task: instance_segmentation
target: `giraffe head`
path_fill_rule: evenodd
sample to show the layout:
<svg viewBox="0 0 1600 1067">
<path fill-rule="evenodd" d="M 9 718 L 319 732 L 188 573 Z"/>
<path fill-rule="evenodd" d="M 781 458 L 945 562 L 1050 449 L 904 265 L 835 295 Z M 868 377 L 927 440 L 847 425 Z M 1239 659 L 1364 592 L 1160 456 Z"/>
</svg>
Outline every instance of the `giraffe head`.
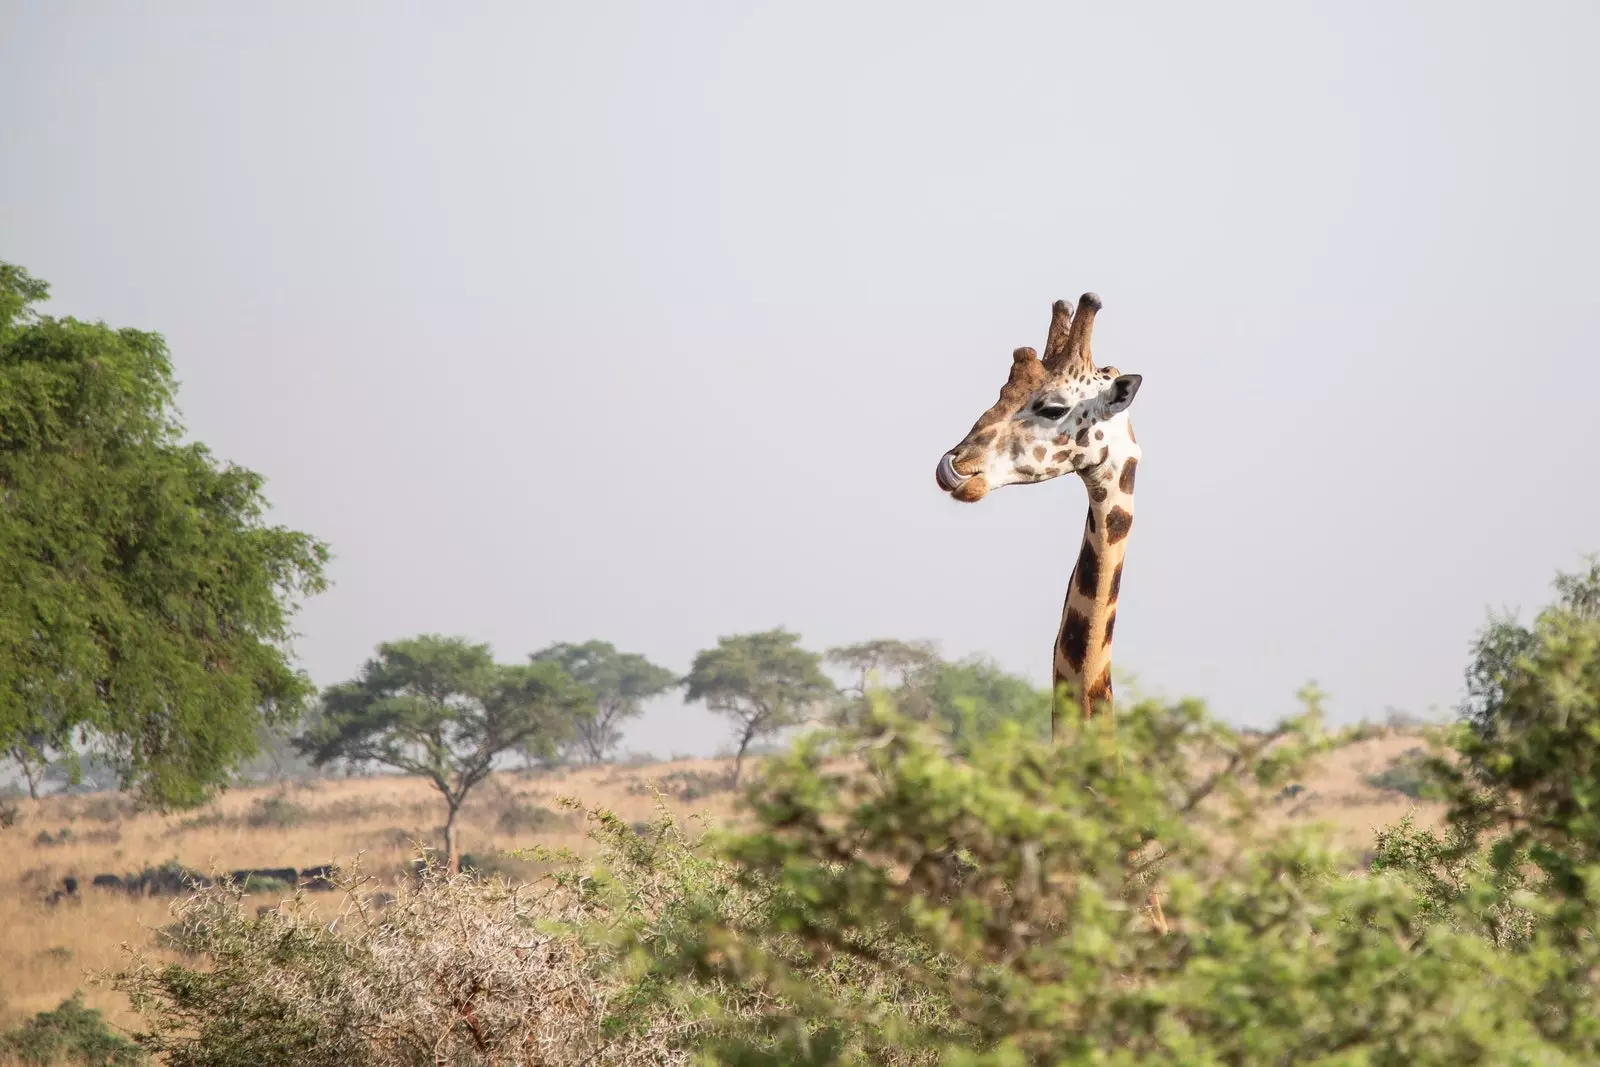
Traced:
<svg viewBox="0 0 1600 1067">
<path fill-rule="evenodd" d="M 1101 301 L 1095 293 L 1082 295 L 1076 315 L 1066 301 L 1055 302 L 1043 360 L 1030 348 L 1018 348 L 998 401 L 978 419 L 964 439 L 939 460 L 936 476 L 939 487 L 959 501 L 975 502 L 999 486 L 1046 481 L 1068 473 L 1089 474 L 1134 441 L 1126 413 L 1140 385 L 1140 375 L 1123 375 L 1114 367 L 1095 368 L 1090 349 L 1090 335 Z"/>
</svg>

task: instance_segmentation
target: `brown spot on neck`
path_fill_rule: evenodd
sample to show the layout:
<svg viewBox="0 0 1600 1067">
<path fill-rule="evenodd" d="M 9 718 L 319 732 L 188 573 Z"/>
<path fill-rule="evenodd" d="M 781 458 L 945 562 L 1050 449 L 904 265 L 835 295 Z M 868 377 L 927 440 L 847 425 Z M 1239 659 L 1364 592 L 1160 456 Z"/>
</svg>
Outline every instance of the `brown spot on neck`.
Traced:
<svg viewBox="0 0 1600 1067">
<path fill-rule="evenodd" d="M 1137 458 L 1129 457 L 1123 465 L 1118 484 L 1121 491 L 1125 494 L 1132 494 L 1134 490 L 1138 463 Z"/>
<path fill-rule="evenodd" d="M 1125 539 L 1131 529 L 1133 520 L 1131 514 L 1119 505 L 1114 505 L 1105 517 L 1106 535 L 1108 543 L 1115 544 Z"/>
<path fill-rule="evenodd" d="M 1089 619 L 1074 608 L 1069 607 L 1064 618 L 1059 639 L 1059 646 L 1068 664 L 1074 672 L 1081 672 L 1087 652 L 1089 632 Z"/>
<path fill-rule="evenodd" d="M 1073 573 L 1074 582 L 1077 589 L 1083 596 L 1093 599 L 1098 596 L 1099 574 L 1099 558 L 1092 544 L 1086 538 L 1081 545 L 1079 557 Z"/>
</svg>

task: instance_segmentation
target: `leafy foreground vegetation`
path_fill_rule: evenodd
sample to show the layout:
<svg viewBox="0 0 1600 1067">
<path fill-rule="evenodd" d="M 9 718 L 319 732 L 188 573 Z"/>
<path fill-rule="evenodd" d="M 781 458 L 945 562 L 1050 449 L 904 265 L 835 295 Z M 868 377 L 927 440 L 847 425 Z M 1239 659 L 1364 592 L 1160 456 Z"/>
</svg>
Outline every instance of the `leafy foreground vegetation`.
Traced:
<svg viewBox="0 0 1600 1067">
<path fill-rule="evenodd" d="M 354 902 L 334 928 L 299 905 L 251 917 L 225 889 L 199 895 L 182 908 L 181 934 L 196 963 L 135 962 L 113 977 L 145 1017 L 140 1046 L 175 1065 L 314 1064 L 758 1064 L 1581 1064 L 1600 1054 L 1595 926 L 1600 868 L 1593 817 L 1600 762 L 1600 614 L 1566 590 L 1493 670 L 1484 710 L 1444 734 L 1430 768 L 1451 809 L 1442 834 L 1400 826 L 1385 832 L 1372 871 L 1360 871 L 1314 827 L 1275 826 L 1271 810 L 1308 759 L 1349 739 L 1323 730 L 1315 705 L 1269 734 L 1243 734 L 1211 720 L 1199 705 L 1142 703 L 1121 713 L 1114 735 L 1100 722 L 1072 724 L 1067 743 L 1051 748 L 1007 722 L 957 748 L 947 732 L 899 716 L 881 700 L 850 731 L 812 735 L 766 766 L 747 792 L 753 821 L 739 832 L 693 829 L 664 816 L 643 829 L 590 809 L 600 863 L 557 862 L 540 885 L 515 887 L 432 871 L 382 911 Z M 1159 886 L 1169 931 L 1160 933 L 1144 905 L 1149 885 Z M 1597 570 L 1579 584 L 1600 589 Z"/>
</svg>

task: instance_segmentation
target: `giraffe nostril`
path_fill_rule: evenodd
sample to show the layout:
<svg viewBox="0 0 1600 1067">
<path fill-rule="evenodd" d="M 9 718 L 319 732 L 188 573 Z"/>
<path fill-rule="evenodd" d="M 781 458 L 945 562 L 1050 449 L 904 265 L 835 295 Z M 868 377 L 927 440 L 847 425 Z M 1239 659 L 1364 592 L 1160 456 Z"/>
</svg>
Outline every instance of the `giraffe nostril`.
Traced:
<svg viewBox="0 0 1600 1067">
<path fill-rule="evenodd" d="M 969 479 L 961 475 L 955 470 L 951 453 L 946 453 L 939 462 L 936 474 L 937 481 L 941 489 L 947 492 L 953 492 Z"/>
</svg>

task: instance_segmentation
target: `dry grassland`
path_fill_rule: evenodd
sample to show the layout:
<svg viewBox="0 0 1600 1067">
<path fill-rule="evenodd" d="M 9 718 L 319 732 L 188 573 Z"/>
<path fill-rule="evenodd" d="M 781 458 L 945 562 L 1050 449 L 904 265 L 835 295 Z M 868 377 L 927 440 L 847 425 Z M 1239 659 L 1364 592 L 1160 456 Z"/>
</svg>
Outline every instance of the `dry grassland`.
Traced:
<svg viewBox="0 0 1600 1067">
<path fill-rule="evenodd" d="M 123 943 L 151 945 L 157 929 L 169 921 L 170 898 L 142 898 L 89 886 L 96 873 L 126 874 L 173 859 L 198 872 L 290 866 L 300 869 L 361 856 L 364 870 L 388 880 L 399 875 L 414 856 L 412 841 L 436 842 L 442 807 L 435 793 L 420 779 L 377 777 L 314 782 L 281 789 L 236 789 L 201 811 L 168 816 L 134 813 L 110 795 L 23 800 L 19 822 L 0 834 L 5 846 L 0 892 L 0 1026 L 53 1007 L 77 988 L 116 1025 L 135 1021 L 121 996 L 90 984 L 85 974 L 118 965 Z M 627 821 L 644 821 L 655 814 L 650 783 L 659 784 L 676 814 L 705 813 L 722 821 L 734 815 L 730 793 L 683 790 L 725 774 L 729 764 L 713 760 L 691 760 L 637 767 L 604 767 L 535 776 L 499 774 L 481 786 L 462 816 L 462 848 L 478 856 L 536 844 L 585 851 L 588 843 L 580 819 L 556 806 L 557 798 L 567 796 L 611 809 Z M 1419 823 L 1437 823 L 1437 809 L 1367 785 L 1364 779 L 1422 742 L 1414 735 L 1390 734 L 1343 749 L 1304 779 L 1303 788 L 1281 817 L 1332 825 L 1342 842 L 1356 852 L 1369 847 L 1374 829 L 1415 810 Z M 69 874 L 79 881 L 78 899 L 48 904 L 47 897 Z M 274 905 L 282 894 L 251 897 L 249 905 Z M 338 908 L 340 894 L 325 894 L 323 907 Z M 508 874 L 531 873 L 508 864 Z"/>
</svg>

